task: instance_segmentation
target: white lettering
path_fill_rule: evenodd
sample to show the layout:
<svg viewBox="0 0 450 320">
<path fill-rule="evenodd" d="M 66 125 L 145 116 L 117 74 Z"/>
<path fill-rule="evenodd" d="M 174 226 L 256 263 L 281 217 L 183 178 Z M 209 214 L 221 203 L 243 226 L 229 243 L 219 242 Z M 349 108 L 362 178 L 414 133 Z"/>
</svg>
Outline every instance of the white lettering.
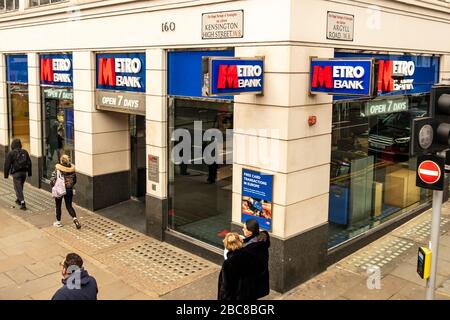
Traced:
<svg viewBox="0 0 450 320">
<path fill-rule="evenodd" d="M 261 87 L 261 79 L 239 79 L 238 82 L 238 87 L 241 88 L 256 88 Z"/>
<path fill-rule="evenodd" d="M 52 63 L 53 71 L 70 71 L 71 67 L 71 63 L 70 59 L 53 59 Z"/>
<path fill-rule="evenodd" d="M 262 67 L 258 65 L 237 65 L 238 78 L 239 77 L 258 77 L 262 75 Z"/>
<path fill-rule="evenodd" d="M 116 105 L 116 98 L 112 97 L 102 97 L 102 104 L 107 105 Z"/>
<path fill-rule="evenodd" d="M 116 58 L 115 61 L 115 71 L 118 73 L 131 73 L 135 74 L 140 72 L 142 67 L 142 64 L 139 58 Z"/>
<path fill-rule="evenodd" d="M 333 69 L 333 78 L 356 78 L 358 79 L 363 77 L 365 73 L 364 67 L 360 66 L 355 67 L 351 66 L 334 66 Z"/>
<path fill-rule="evenodd" d="M 393 72 L 399 74 L 401 74 L 405 76 L 413 76 L 415 71 L 415 65 L 413 61 L 393 61 Z"/>
<path fill-rule="evenodd" d="M 341 89 L 349 89 L 362 90 L 364 89 L 363 85 L 363 81 L 349 80 L 334 80 L 334 88 Z"/>
<path fill-rule="evenodd" d="M 68 74 L 63 74 L 55 73 L 54 76 L 54 82 L 60 82 L 71 83 L 70 75 Z"/>
<path fill-rule="evenodd" d="M 116 86 L 120 87 L 124 87 L 141 88 L 140 80 L 141 78 L 140 77 L 124 76 L 117 76 L 116 79 Z"/>
</svg>

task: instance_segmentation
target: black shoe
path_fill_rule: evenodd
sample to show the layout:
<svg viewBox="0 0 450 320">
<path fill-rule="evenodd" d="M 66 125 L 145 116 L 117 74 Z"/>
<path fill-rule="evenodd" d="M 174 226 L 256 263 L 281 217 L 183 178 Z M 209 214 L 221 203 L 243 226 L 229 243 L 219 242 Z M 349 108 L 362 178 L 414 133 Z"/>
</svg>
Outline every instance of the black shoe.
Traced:
<svg viewBox="0 0 450 320">
<path fill-rule="evenodd" d="M 16 198 L 15 202 L 17 205 L 21 205 L 21 201 L 17 199 Z"/>
<path fill-rule="evenodd" d="M 27 210 L 25 203 L 26 202 L 22 202 L 21 205 L 20 210 L 24 210 L 23 211 Z"/>
<path fill-rule="evenodd" d="M 77 229 L 80 229 L 81 227 L 81 225 L 77 218 L 74 218 L 73 221 Z"/>
</svg>

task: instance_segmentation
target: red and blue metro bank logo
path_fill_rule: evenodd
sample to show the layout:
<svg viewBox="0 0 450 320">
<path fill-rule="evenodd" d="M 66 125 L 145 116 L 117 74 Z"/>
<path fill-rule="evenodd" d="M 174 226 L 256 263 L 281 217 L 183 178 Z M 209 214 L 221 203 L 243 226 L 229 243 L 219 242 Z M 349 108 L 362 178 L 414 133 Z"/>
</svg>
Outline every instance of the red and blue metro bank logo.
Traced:
<svg viewBox="0 0 450 320">
<path fill-rule="evenodd" d="M 73 78 L 72 55 L 70 54 L 47 54 L 43 55 L 40 55 L 40 83 L 46 85 L 58 86 L 71 87 L 73 86 Z"/>
<path fill-rule="evenodd" d="M 310 90 L 313 93 L 325 93 L 338 95 L 359 96 L 371 96 L 373 92 L 373 77 L 374 59 L 351 60 L 343 59 L 313 59 L 311 63 L 311 70 L 310 79 L 311 77 Z"/>
<path fill-rule="evenodd" d="M 262 93 L 263 89 L 264 75 L 264 63 L 262 59 L 225 58 L 221 57 L 222 58 L 211 58 L 211 89 L 210 91 L 212 95 L 231 95 L 245 93 L 253 93 L 255 94 Z"/>
<path fill-rule="evenodd" d="M 126 91 L 137 92 L 146 92 L 145 65 L 145 53 L 118 53 L 116 54 L 97 54 L 96 61 L 96 80 L 97 78 L 96 88 L 102 90 Z"/>
</svg>

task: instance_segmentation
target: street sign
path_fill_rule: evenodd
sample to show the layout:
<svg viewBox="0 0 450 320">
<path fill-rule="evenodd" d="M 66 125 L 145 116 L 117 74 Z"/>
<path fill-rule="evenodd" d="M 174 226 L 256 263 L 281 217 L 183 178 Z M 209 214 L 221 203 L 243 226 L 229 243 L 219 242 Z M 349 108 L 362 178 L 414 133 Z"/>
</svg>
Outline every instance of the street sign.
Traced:
<svg viewBox="0 0 450 320">
<path fill-rule="evenodd" d="M 444 184 L 444 174 L 445 159 L 440 158 L 436 156 L 430 155 L 425 155 L 418 157 L 417 166 L 417 172 L 416 185 L 423 188 L 437 190 L 443 190 Z"/>
<path fill-rule="evenodd" d="M 425 182 L 425 183 L 432 184 L 436 183 L 440 178 L 441 174 L 441 171 L 439 167 L 435 162 L 431 161 L 424 161 L 419 165 L 418 170 L 418 174 L 421 180 Z"/>
</svg>

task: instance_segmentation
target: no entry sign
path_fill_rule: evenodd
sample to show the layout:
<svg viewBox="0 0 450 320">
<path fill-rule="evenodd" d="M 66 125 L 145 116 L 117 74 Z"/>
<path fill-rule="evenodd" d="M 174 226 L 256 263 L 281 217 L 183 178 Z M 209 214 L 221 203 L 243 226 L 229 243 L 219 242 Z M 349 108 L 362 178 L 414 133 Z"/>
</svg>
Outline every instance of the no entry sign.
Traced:
<svg viewBox="0 0 450 320">
<path fill-rule="evenodd" d="M 417 172 L 416 185 L 420 187 L 429 189 L 438 190 L 443 190 L 444 172 L 444 168 L 445 160 L 436 156 L 430 155 L 425 155 L 418 158 L 417 167 Z"/>
<path fill-rule="evenodd" d="M 430 160 L 427 160 L 419 164 L 418 170 L 418 174 L 420 179 L 426 183 L 430 184 L 434 184 L 435 183 L 440 179 L 441 175 L 441 170 L 438 164 Z"/>
</svg>

